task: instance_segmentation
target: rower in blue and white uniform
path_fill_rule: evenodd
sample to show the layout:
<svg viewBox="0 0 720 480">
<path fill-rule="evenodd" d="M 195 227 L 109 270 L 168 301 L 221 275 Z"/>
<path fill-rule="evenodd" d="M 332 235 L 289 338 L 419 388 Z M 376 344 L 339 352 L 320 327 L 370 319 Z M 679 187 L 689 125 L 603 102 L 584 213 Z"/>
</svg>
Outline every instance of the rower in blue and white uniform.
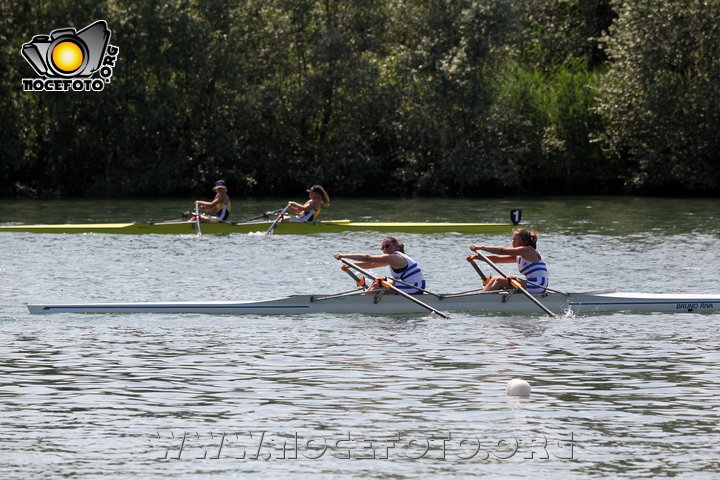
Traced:
<svg viewBox="0 0 720 480">
<path fill-rule="evenodd" d="M 413 286 L 425 289 L 426 285 L 423 272 L 416 262 L 402 251 L 400 250 L 391 253 L 394 255 L 399 255 L 406 261 L 406 267 L 397 269 L 389 264 L 390 275 L 393 279 L 397 279 L 403 282 L 395 282 L 395 287 L 404 292 L 410 294 L 420 294 L 424 293 Z M 392 239 L 392 237 L 388 237 L 386 240 Z M 402 243 L 399 248 L 403 248 Z"/>
<path fill-rule="evenodd" d="M 549 285 L 549 277 L 546 263 L 544 261 L 537 252 L 536 252 L 540 260 L 536 262 L 530 262 L 521 256 L 516 257 L 519 272 L 526 277 L 525 285 L 524 288 L 530 293 L 545 293 L 546 289 Z"/>
<path fill-rule="evenodd" d="M 382 255 L 336 253 L 332 255 L 338 260 L 345 259 L 356 261 L 358 267 L 368 269 L 388 266 L 390 270 L 390 278 L 394 279 L 394 287 L 408 294 L 421 294 L 426 287 L 426 283 L 422 269 L 418 265 L 411 257 L 404 253 L 404 245 L 392 237 L 385 237 L 381 243 Z M 379 288 L 378 284 L 373 284 L 369 289 Z"/>
<path fill-rule="evenodd" d="M 547 265 L 536 249 L 537 233 L 524 228 L 512 232 L 512 248 L 492 246 L 479 246 L 474 244 L 469 247 L 472 251 L 482 250 L 493 254 L 486 257 L 494 263 L 516 263 L 520 273 L 526 277 L 525 279 L 518 279 L 524 288 L 530 293 L 544 294 L 549 286 L 549 275 Z M 494 291 L 510 288 L 507 279 L 501 276 L 491 276 L 484 288 L 485 291 Z M 469 255 L 467 259 L 481 259 L 476 255 Z"/>
</svg>

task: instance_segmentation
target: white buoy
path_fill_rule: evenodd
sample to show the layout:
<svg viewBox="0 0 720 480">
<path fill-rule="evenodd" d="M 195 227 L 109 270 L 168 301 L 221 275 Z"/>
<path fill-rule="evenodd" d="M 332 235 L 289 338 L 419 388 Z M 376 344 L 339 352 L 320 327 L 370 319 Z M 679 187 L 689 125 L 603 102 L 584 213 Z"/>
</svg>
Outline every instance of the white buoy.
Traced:
<svg viewBox="0 0 720 480">
<path fill-rule="evenodd" d="M 506 391 L 507 395 L 512 396 L 530 396 L 531 392 L 531 388 L 530 384 L 526 381 L 518 378 L 514 378 L 508 382 Z"/>
</svg>

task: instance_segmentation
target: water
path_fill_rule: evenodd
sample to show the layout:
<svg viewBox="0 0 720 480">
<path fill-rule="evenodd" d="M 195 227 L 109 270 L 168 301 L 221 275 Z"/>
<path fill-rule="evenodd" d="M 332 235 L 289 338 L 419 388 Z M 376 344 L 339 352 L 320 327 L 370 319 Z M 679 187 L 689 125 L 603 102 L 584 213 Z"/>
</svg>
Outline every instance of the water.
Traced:
<svg viewBox="0 0 720 480">
<path fill-rule="evenodd" d="M 236 478 L 257 472 L 264 478 L 546 478 L 715 478 L 720 468 L 718 440 L 720 314 L 619 314 L 548 319 L 540 315 L 487 316 L 454 314 L 449 321 L 433 316 L 310 315 L 306 316 L 117 315 L 74 315 L 30 316 L 23 304 L 37 302 L 261 299 L 288 294 L 339 291 L 353 287 L 330 255 L 335 251 L 379 251 L 378 233 L 304 236 L 150 236 L 0 234 L 0 327 L 0 468 L 3 478 Z M 446 201 L 338 200 L 324 214 L 325 218 L 505 221 L 511 208 L 522 208 L 525 221 L 540 232 L 539 249 L 550 264 L 553 286 L 563 291 L 607 287 L 650 292 L 717 292 L 720 201 L 704 199 L 574 198 L 570 199 Z M 174 217 L 189 202 L 3 202 L 3 222 L 82 222 Z M 460 291 L 478 285 L 477 276 L 464 260 L 469 243 L 508 244 L 507 236 L 397 235 L 425 269 L 431 290 Z M 276 208 L 282 201 L 235 202 L 235 219 Z M 507 397 L 504 385 L 515 376 L 532 383 L 531 398 Z"/>
</svg>

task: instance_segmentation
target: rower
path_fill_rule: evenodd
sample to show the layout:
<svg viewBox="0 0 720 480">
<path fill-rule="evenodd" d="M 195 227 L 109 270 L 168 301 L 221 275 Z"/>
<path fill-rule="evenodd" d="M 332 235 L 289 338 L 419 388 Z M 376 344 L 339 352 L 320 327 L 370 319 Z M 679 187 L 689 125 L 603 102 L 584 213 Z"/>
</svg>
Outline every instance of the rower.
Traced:
<svg viewBox="0 0 720 480">
<path fill-rule="evenodd" d="M 314 185 L 305 191 L 309 193 L 309 199 L 303 204 L 292 201 L 288 203 L 289 208 L 294 212 L 300 215 L 297 217 L 288 217 L 283 219 L 283 221 L 298 222 L 315 222 L 320 212 L 322 207 L 330 205 L 330 199 L 328 194 L 324 188 L 320 185 Z"/>
<path fill-rule="evenodd" d="M 385 237 L 381 242 L 380 247 L 384 254 L 379 255 L 336 253 L 332 255 L 338 260 L 346 259 L 356 261 L 360 268 L 368 269 L 389 266 L 390 278 L 398 281 L 393 282 L 396 288 L 408 294 L 422 294 L 426 286 L 423 272 L 416 262 L 404 252 L 404 245 L 392 237 Z M 368 290 L 381 288 L 380 282 L 376 280 Z"/>
<path fill-rule="evenodd" d="M 491 276 L 484 288 L 484 291 L 493 291 L 512 288 L 512 281 L 517 281 L 530 293 L 546 294 L 546 289 L 549 285 L 549 276 L 546 263 L 536 249 L 537 233 L 524 228 L 513 231 L 512 237 L 512 248 L 493 246 L 470 245 L 470 249 L 474 251 L 481 250 L 494 254 L 486 257 L 494 263 L 517 263 L 519 272 L 527 278 L 523 279 L 516 279 L 509 277 L 510 281 L 502 276 Z M 481 259 L 478 255 L 468 255 L 467 260 Z"/>
<path fill-rule="evenodd" d="M 215 195 L 214 199 L 210 202 L 198 200 L 194 203 L 201 209 L 206 211 L 215 209 L 217 210 L 215 215 L 200 214 L 200 222 L 225 222 L 229 217 L 231 209 L 231 202 L 227 192 L 226 182 L 223 180 L 217 180 L 213 188 Z M 192 222 L 196 222 L 196 216 L 192 214 L 192 217 L 187 221 Z M 182 216 L 189 216 L 189 212 L 184 212 Z"/>
</svg>

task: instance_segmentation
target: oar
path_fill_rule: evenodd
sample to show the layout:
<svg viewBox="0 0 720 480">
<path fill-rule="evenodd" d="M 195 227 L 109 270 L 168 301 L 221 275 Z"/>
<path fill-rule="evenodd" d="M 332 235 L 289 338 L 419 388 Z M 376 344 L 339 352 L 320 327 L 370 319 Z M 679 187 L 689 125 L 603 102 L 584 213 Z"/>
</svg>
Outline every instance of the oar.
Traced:
<svg viewBox="0 0 720 480">
<path fill-rule="evenodd" d="M 427 294 L 432 295 L 436 297 L 441 299 L 444 298 L 444 295 L 435 293 L 425 289 L 409 283 L 402 280 L 398 278 L 393 278 L 394 282 L 413 288 Z"/>
<path fill-rule="evenodd" d="M 283 217 L 283 216 L 288 209 L 289 209 L 290 205 L 289 204 L 285 206 L 285 207 L 278 215 L 274 222 L 272 224 L 267 231 L 265 235 L 269 235 L 272 234 L 274 229 L 279 222 Z"/>
<path fill-rule="evenodd" d="M 487 285 L 489 279 L 486 277 L 479 267 L 474 261 L 472 258 L 468 257 L 467 260 L 472 266 L 479 275 L 481 278 L 483 285 Z"/>
<path fill-rule="evenodd" d="M 249 222 L 263 218 L 267 218 L 270 215 L 279 213 L 282 209 L 278 209 L 271 212 L 266 212 L 262 214 L 243 220 L 241 220 L 235 223 L 245 223 Z"/>
<path fill-rule="evenodd" d="M 379 278 L 368 271 L 360 267 L 345 259 L 341 259 L 341 262 L 354 269 L 360 273 L 374 280 L 379 280 L 382 286 L 391 290 L 395 293 L 400 295 L 408 299 L 426 309 L 437 314 L 442 317 L 448 319 L 450 316 L 419 300 L 411 295 L 404 292 L 385 280 Z"/>
<path fill-rule="evenodd" d="M 197 235 L 200 236 L 202 235 L 200 224 L 200 219 L 199 206 L 196 202 L 195 207 L 195 215 L 196 221 Z"/>
<path fill-rule="evenodd" d="M 548 315 L 554 318 L 556 315 L 539 301 L 528 292 L 524 289 L 518 281 L 514 279 L 509 279 L 507 275 L 496 265 L 486 256 L 482 253 L 476 250 L 476 254 L 480 257 L 489 265 L 508 281 L 508 285 L 516 288 L 527 297 L 540 308 Z"/>
<path fill-rule="evenodd" d="M 158 225 L 179 224 L 183 224 L 189 222 L 186 220 L 168 220 L 164 221 L 146 221 L 150 225 Z M 222 223 L 230 225 L 235 225 L 235 223 L 223 220 L 217 219 L 212 220 L 215 223 Z M 144 223 L 142 222 L 134 222 L 137 223 Z M 194 211 L 192 215 L 195 215 Z"/>
<path fill-rule="evenodd" d="M 359 278 L 355 273 L 351 271 L 347 265 L 344 265 L 340 268 L 347 274 L 352 277 L 358 287 L 362 287 L 365 288 L 366 284 L 365 277 Z"/>
</svg>

